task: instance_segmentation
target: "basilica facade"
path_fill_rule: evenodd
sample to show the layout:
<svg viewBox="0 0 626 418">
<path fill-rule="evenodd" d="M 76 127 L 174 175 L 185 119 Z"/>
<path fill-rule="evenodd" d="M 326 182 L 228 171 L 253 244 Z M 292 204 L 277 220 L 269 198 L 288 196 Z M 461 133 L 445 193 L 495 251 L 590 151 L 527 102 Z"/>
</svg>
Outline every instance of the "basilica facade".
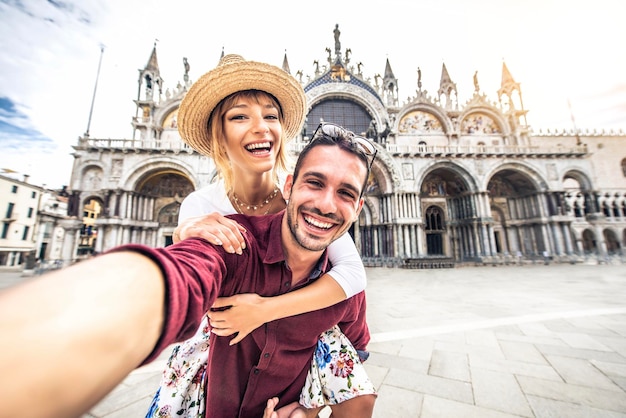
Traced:
<svg viewBox="0 0 626 418">
<path fill-rule="evenodd" d="M 363 75 L 361 63 L 353 64 L 351 49 L 343 50 L 336 30 L 334 43 L 323 60 L 315 60 L 312 75 L 299 71 L 294 75 L 303 85 L 307 98 L 308 116 L 300 134 L 289 142 L 291 157 L 296 157 L 320 121 L 333 122 L 374 140 L 378 152 L 367 187 L 363 212 L 350 231 L 366 265 L 426 268 L 452 266 L 467 263 L 516 263 L 552 260 L 556 262 L 621 262 L 626 239 L 626 133 L 602 130 L 586 131 L 567 129 L 535 133 L 527 123 L 520 85 L 503 62 L 501 88 L 492 94 L 481 91 L 476 73 L 473 92 L 459 92 L 444 63 L 441 70 L 440 89 L 433 95 L 422 89 L 421 72 L 418 68 L 415 95 L 400 103 L 398 96 L 398 82 L 387 59 L 383 75 Z M 183 58 L 182 81 L 173 87 L 165 86 L 160 74 L 155 45 L 146 66 L 140 70 L 136 112 L 132 118 L 133 138 L 101 139 L 83 135 L 74 147 L 75 159 L 69 187 L 68 217 L 61 221 L 64 231 L 63 260 L 68 263 L 123 243 L 141 243 L 153 246 L 169 246 L 181 202 L 186 195 L 216 179 L 214 162 L 190 148 L 180 139 L 177 129 L 177 110 L 190 84 L 189 63 Z M 286 54 L 281 68 L 290 72 Z"/>
</svg>

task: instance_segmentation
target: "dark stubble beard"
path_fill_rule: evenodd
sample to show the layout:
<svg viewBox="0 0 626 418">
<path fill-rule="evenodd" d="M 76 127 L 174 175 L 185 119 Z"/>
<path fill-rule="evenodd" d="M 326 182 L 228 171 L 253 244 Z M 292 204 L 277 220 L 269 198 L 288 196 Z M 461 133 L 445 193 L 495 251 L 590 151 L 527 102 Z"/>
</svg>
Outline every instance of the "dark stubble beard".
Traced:
<svg viewBox="0 0 626 418">
<path fill-rule="evenodd" d="M 302 248 L 311 251 L 322 251 L 326 249 L 331 242 L 321 241 L 310 237 L 310 235 L 304 232 L 300 229 L 298 224 L 294 220 L 294 214 L 296 218 L 297 216 L 298 210 L 293 211 L 288 209 L 286 213 L 288 226 L 291 233 L 292 239 L 297 244 Z"/>
</svg>

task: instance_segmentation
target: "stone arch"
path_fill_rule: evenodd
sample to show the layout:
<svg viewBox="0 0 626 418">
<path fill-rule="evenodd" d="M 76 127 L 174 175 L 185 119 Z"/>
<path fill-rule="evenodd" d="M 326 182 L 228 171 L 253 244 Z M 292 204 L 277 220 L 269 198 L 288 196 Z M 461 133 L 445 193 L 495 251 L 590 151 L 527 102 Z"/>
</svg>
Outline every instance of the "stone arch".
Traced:
<svg viewBox="0 0 626 418">
<path fill-rule="evenodd" d="M 426 197 L 431 191 L 422 189 L 425 187 L 425 182 L 428 177 L 434 175 L 441 175 L 443 173 L 448 173 L 442 177 L 445 181 L 445 187 L 442 188 L 447 192 L 452 192 L 456 195 L 462 193 L 473 193 L 479 190 L 474 178 L 466 169 L 450 161 L 435 162 L 424 169 L 422 173 L 418 175 L 417 184 L 419 185 L 420 195 Z M 432 190 L 434 196 L 441 190 Z"/>
<path fill-rule="evenodd" d="M 102 216 L 106 216 L 106 202 L 99 194 L 89 194 L 82 200 L 80 217 L 81 221 L 81 225 L 78 234 L 77 256 L 82 257 L 89 256 L 95 253 L 96 243 L 98 233 L 98 219 Z"/>
<path fill-rule="evenodd" d="M 169 169 L 160 168 L 146 173 L 138 180 L 135 190 L 140 196 L 144 196 L 154 201 L 152 219 L 158 220 L 165 207 L 170 207 L 170 212 L 175 212 L 174 216 L 170 217 L 166 225 L 172 226 L 176 225 L 180 204 L 185 197 L 194 190 L 191 183 L 180 171 Z"/>
<path fill-rule="evenodd" d="M 598 254 L 598 246 L 596 234 L 589 227 L 583 230 L 581 235 L 583 250 L 584 253 L 589 255 L 592 254 Z"/>
<path fill-rule="evenodd" d="M 543 254 L 550 250 L 550 237 L 547 233 L 545 228 L 539 220 L 548 215 L 546 198 L 543 192 L 548 189 L 545 181 L 535 170 L 522 164 L 505 164 L 496 168 L 485 177 L 489 211 L 486 221 L 492 230 L 490 235 L 495 253 L 501 255 L 513 254 L 531 256 Z"/>
<path fill-rule="evenodd" d="M 306 91 L 307 102 L 308 106 L 304 131 L 307 136 L 312 134 L 319 123 L 319 120 L 310 120 L 311 114 L 315 108 L 326 102 L 331 102 L 334 100 L 344 101 L 354 104 L 356 108 L 362 109 L 371 119 L 363 122 L 362 126 L 351 126 L 346 124 L 346 128 L 351 130 L 360 135 L 365 134 L 369 127 L 371 120 L 375 121 L 379 133 L 382 132 L 386 125 L 390 123 L 388 119 L 388 114 L 380 99 L 368 91 L 357 86 L 344 83 L 334 83 L 330 84 L 322 84 Z M 342 121 L 336 120 L 333 122 L 343 125 Z"/>
<path fill-rule="evenodd" d="M 475 247 L 471 248 L 467 247 L 467 238 L 474 236 L 474 220 L 478 217 L 479 209 L 476 204 L 476 194 L 478 189 L 474 178 L 462 167 L 450 161 L 441 161 L 433 164 L 426 168 L 417 178 L 420 211 L 423 227 L 423 237 L 426 255 L 439 257 L 444 256 L 460 260 L 472 257 L 476 255 Z"/>
<path fill-rule="evenodd" d="M 548 184 L 541 174 L 531 167 L 522 163 L 510 163 L 497 166 L 485 175 L 485 182 L 483 185 L 483 190 L 489 190 L 489 185 L 497 175 L 504 177 L 512 187 L 518 186 L 523 187 L 515 192 L 517 194 L 526 193 L 536 193 L 536 192 L 548 190 Z"/>
<path fill-rule="evenodd" d="M 590 178 L 583 170 L 577 169 L 568 169 L 563 175 L 561 181 L 565 190 L 568 188 L 567 185 L 568 180 L 578 183 L 578 190 L 592 190 L 593 186 Z"/>
<path fill-rule="evenodd" d="M 374 178 L 377 184 L 377 191 L 369 190 L 366 186 L 366 194 L 370 194 L 374 193 L 379 194 L 389 194 L 399 187 L 401 181 L 400 178 L 400 171 L 396 166 L 394 160 L 389 155 L 385 149 L 381 147 L 377 147 L 378 149 L 377 155 L 371 167 L 370 178 Z"/>
<path fill-rule="evenodd" d="M 127 190 L 135 189 L 140 179 L 147 173 L 162 170 L 173 170 L 178 172 L 188 180 L 192 184 L 194 191 L 198 186 L 199 182 L 195 173 L 191 166 L 182 160 L 167 156 L 159 156 L 143 160 L 130 167 L 120 179 L 120 184 Z"/>
<path fill-rule="evenodd" d="M 596 197 L 593 192 L 593 186 L 590 177 L 583 170 L 577 169 L 570 169 L 563 174 L 561 182 L 564 193 L 564 198 L 567 203 L 569 212 L 577 218 L 583 217 L 587 214 L 592 213 L 599 209 L 599 202 L 596 201 Z"/>
<path fill-rule="evenodd" d="M 180 105 L 181 101 L 180 99 L 175 99 L 177 100 L 172 100 L 158 107 L 154 114 L 154 120 L 156 125 L 163 127 L 165 121 L 172 113 L 177 111 Z"/>
<path fill-rule="evenodd" d="M 617 232 L 611 228 L 605 228 L 603 231 L 603 236 L 607 251 L 607 253 L 609 256 L 621 254 L 621 247 Z"/>
</svg>

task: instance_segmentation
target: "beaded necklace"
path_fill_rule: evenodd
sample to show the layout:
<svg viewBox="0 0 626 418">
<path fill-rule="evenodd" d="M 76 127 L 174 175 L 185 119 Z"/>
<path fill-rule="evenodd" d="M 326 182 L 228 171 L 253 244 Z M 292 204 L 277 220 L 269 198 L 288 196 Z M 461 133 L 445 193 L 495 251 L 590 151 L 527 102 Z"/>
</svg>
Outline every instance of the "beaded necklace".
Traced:
<svg viewBox="0 0 626 418">
<path fill-rule="evenodd" d="M 259 204 L 249 204 L 243 201 L 238 197 L 234 191 L 231 191 L 231 199 L 237 212 L 244 214 L 243 210 L 252 211 L 256 211 L 264 207 L 269 204 L 266 210 L 263 214 L 265 215 L 269 213 L 272 205 L 270 204 L 277 195 L 279 190 L 276 186 L 273 191 Z"/>
</svg>

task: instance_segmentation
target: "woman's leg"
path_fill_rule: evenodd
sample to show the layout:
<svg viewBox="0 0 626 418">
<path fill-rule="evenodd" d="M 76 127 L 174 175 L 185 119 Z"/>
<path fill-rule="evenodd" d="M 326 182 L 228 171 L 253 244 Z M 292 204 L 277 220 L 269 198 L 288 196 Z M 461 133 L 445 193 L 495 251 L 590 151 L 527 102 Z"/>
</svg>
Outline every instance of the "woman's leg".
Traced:
<svg viewBox="0 0 626 418">
<path fill-rule="evenodd" d="M 320 336 L 317 347 L 306 382 L 300 397 L 300 404 L 305 408 L 319 408 L 328 404 L 333 410 L 333 417 L 371 417 L 375 399 L 377 394 L 373 384 L 368 376 L 356 350 L 348 339 L 341 331 L 337 325 Z"/>
<path fill-rule="evenodd" d="M 163 372 L 159 388 L 154 397 L 146 418 L 166 416 L 197 417 L 204 417 L 206 411 L 205 404 L 206 389 L 205 384 L 206 369 L 208 360 L 210 329 L 206 315 L 195 335 L 191 338 L 175 346 Z"/>
</svg>

